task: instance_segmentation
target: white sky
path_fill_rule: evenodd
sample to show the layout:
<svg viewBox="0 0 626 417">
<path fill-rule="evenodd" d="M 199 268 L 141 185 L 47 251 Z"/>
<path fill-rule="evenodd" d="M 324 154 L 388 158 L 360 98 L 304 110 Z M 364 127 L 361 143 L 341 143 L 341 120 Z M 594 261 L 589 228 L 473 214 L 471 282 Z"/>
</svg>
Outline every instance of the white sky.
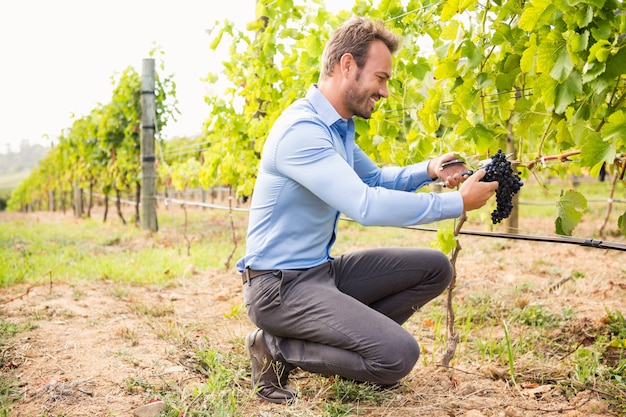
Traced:
<svg viewBox="0 0 626 417">
<path fill-rule="evenodd" d="M 100 103 L 109 104 L 114 86 L 110 79 L 132 65 L 141 75 L 141 64 L 156 44 L 164 54 L 165 74 L 172 74 L 177 86 L 178 107 L 182 114 L 162 134 L 166 137 L 199 134 L 209 109 L 204 102 L 207 86 L 200 80 L 211 72 L 221 72 L 221 62 L 228 59 L 226 47 L 215 53 L 209 47 L 211 39 L 206 31 L 214 22 L 229 19 L 242 28 L 254 18 L 256 0 L 110 0 L 16 0 L 0 2 L 0 152 L 5 152 L 8 146 L 15 152 L 22 141 L 50 146 L 63 129 L 70 128 L 74 119 L 86 115 Z M 328 10 L 335 11 L 350 9 L 354 0 L 326 0 Z"/>
</svg>

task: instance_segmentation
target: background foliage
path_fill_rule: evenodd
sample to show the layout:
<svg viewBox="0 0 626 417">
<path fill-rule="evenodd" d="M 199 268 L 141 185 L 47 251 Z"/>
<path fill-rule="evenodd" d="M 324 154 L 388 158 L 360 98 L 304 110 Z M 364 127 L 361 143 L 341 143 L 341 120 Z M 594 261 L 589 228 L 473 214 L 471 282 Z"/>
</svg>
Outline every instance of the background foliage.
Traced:
<svg viewBox="0 0 626 417">
<path fill-rule="evenodd" d="M 503 148 L 512 153 L 523 177 L 534 176 L 542 183 L 547 177 L 586 174 L 614 181 L 610 198 L 624 194 L 626 159 L 626 80 L 626 13 L 620 0 L 533 0 L 529 1 L 409 0 L 357 0 L 351 12 L 329 13 L 321 1 L 261 0 L 257 2 L 257 17 L 243 32 L 227 21 L 215 23 L 211 31 L 214 48 L 227 41 L 231 49 L 223 74 L 208 74 L 209 84 L 225 76 L 229 85 L 223 96 L 206 97 L 209 108 L 201 142 L 207 146 L 192 157 L 161 158 L 159 169 L 161 183 L 176 189 L 225 185 L 234 187 L 238 195 L 249 195 L 253 189 L 257 166 L 265 138 L 278 114 L 318 79 L 322 48 L 333 30 L 353 15 L 381 19 L 404 39 L 395 59 L 395 69 L 390 85 L 390 95 L 368 121 L 357 119 L 357 142 L 380 164 L 409 164 L 453 149 L 473 164 Z M 105 194 L 114 189 L 127 190 L 137 183 L 138 161 L 137 131 L 138 75 L 125 72 L 110 104 L 75 122 L 46 162 L 13 196 L 10 207 L 19 209 L 52 188 L 68 192 L 72 187 L 96 184 Z M 551 197 L 555 202 L 555 231 L 570 236 L 586 207 L 586 197 L 577 191 L 564 189 Z M 161 127 L 173 110 L 160 101 Z M 626 236 L 626 215 L 620 215 L 617 227 Z M 169 78 L 161 91 L 176 87 Z"/>
</svg>

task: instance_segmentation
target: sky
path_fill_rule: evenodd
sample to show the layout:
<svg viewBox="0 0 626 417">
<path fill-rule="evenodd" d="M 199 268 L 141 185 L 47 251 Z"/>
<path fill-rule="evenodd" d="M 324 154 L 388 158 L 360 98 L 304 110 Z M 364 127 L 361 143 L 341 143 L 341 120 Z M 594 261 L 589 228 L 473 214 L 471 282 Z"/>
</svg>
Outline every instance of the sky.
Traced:
<svg viewBox="0 0 626 417">
<path fill-rule="evenodd" d="M 22 142 L 52 146 L 62 131 L 70 127 L 75 119 L 86 115 L 100 104 L 110 103 L 113 87 L 112 78 L 122 73 L 128 66 L 132 66 L 141 74 L 142 61 L 155 46 L 164 53 L 165 74 L 172 74 L 177 86 L 178 107 L 182 114 L 161 133 L 164 138 L 198 135 L 209 112 L 203 97 L 207 95 L 207 86 L 201 79 L 210 73 L 221 71 L 223 61 L 228 59 L 226 47 L 213 51 L 209 46 L 212 39 L 206 31 L 217 21 L 230 20 L 243 29 L 248 22 L 254 19 L 256 0 L 109 0 L 21 0 L 0 2 L 0 152 L 17 151 Z M 327 10 L 336 11 L 352 8 L 353 0 L 326 0 Z"/>
</svg>

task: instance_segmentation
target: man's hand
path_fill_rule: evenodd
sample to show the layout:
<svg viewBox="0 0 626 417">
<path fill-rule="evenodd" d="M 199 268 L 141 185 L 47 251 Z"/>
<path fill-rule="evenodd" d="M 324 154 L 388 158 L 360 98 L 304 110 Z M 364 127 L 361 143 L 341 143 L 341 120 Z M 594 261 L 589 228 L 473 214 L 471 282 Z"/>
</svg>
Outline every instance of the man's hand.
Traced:
<svg viewBox="0 0 626 417">
<path fill-rule="evenodd" d="M 492 196 L 499 185 L 497 181 L 487 182 L 480 182 L 486 173 L 485 169 L 481 169 L 472 175 L 463 183 L 459 189 L 459 191 L 462 197 L 465 211 L 475 210 L 485 205 L 489 198 Z"/>
<path fill-rule="evenodd" d="M 451 164 L 447 166 L 443 166 L 448 162 L 458 159 L 455 153 L 448 153 L 431 160 L 428 167 L 428 173 L 431 179 L 438 180 L 442 182 L 447 188 L 455 188 L 466 179 L 469 175 L 461 175 L 469 170 L 463 162 Z"/>
</svg>

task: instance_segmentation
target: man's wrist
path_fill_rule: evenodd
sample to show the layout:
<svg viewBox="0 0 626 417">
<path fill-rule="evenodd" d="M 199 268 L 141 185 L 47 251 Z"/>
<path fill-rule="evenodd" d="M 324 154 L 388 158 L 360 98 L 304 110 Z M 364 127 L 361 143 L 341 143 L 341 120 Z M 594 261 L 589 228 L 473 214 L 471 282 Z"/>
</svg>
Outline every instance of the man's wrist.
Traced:
<svg viewBox="0 0 626 417">
<path fill-rule="evenodd" d="M 432 158 L 431 160 L 429 160 L 427 167 L 427 173 L 429 177 L 432 181 L 436 181 L 438 178 L 438 177 L 435 172 L 434 176 L 432 175 L 431 174 L 431 163 L 433 162 Z M 434 173 L 434 168 L 433 171 Z"/>
</svg>

